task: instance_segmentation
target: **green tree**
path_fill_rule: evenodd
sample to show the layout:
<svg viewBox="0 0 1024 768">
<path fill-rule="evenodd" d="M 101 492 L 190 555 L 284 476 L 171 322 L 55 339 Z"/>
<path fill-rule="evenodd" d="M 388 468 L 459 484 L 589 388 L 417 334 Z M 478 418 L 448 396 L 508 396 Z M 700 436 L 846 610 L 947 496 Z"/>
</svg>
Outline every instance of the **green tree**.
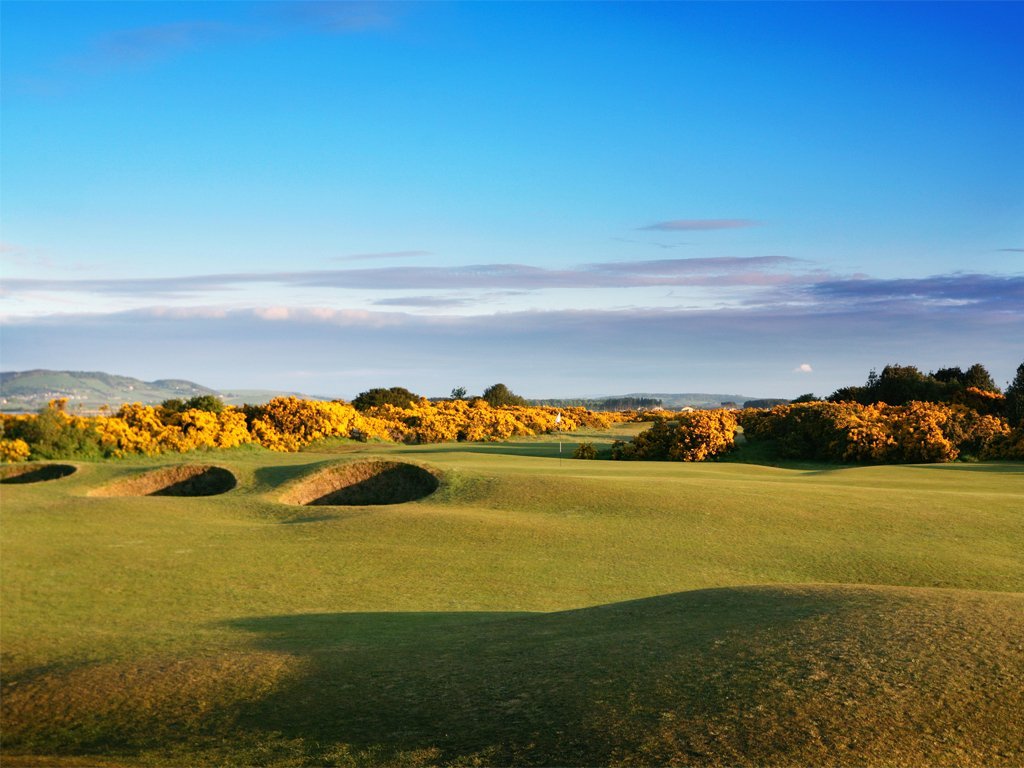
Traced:
<svg viewBox="0 0 1024 768">
<path fill-rule="evenodd" d="M 940 369 L 932 374 L 933 378 L 945 384 L 951 384 L 959 386 L 964 386 L 965 374 L 963 370 L 959 367 L 949 367 Z"/>
<path fill-rule="evenodd" d="M 359 394 L 351 403 L 353 407 L 360 411 L 365 411 L 373 407 L 389 404 L 399 408 L 407 408 L 412 404 L 420 400 L 422 397 L 402 387 L 392 387 L 390 388 L 374 388 Z"/>
<path fill-rule="evenodd" d="M 167 399 L 161 403 L 160 407 L 165 414 L 171 414 L 182 413 L 187 410 L 195 410 L 219 413 L 226 407 L 223 400 L 216 395 L 208 394 L 194 396 L 186 401 L 178 398 Z"/>
<path fill-rule="evenodd" d="M 26 422 L 23 430 L 17 437 L 24 439 L 30 446 L 33 458 L 51 459 L 62 458 L 100 458 L 104 455 L 99 435 L 92 425 L 74 425 L 65 414 L 66 400 L 54 400 L 47 407 L 40 410 L 36 418 Z"/>
<path fill-rule="evenodd" d="M 847 386 L 839 389 L 828 396 L 827 400 L 834 403 L 847 402 L 853 402 L 863 404 L 868 404 L 874 401 L 874 388 L 867 386 Z M 812 401 L 802 401 L 799 398 L 793 402 L 814 402 Z"/>
<path fill-rule="evenodd" d="M 1013 380 L 1008 386 L 1005 393 L 1006 400 L 1005 407 L 1005 415 L 1010 425 L 1014 427 L 1024 424 L 1024 363 L 1021 363 L 1016 370 L 1016 374 Z"/>
<path fill-rule="evenodd" d="M 185 404 L 185 410 L 191 409 L 216 413 L 222 412 L 225 406 L 223 400 L 215 395 L 208 394 L 195 396 L 189 399 Z"/>
<path fill-rule="evenodd" d="M 452 388 L 450 397 L 454 400 L 462 400 L 466 399 L 467 395 L 467 389 L 462 386 Z"/>
<path fill-rule="evenodd" d="M 999 389 L 987 369 L 981 363 L 975 363 L 964 373 L 963 383 L 964 387 L 974 387 L 986 391 L 999 392 Z"/>
<path fill-rule="evenodd" d="M 189 407 L 184 400 L 177 398 L 172 398 L 164 401 L 160 404 L 160 407 L 165 414 L 175 414 L 184 412 Z"/>
<path fill-rule="evenodd" d="M 508 406 L 513 405 L 522 406 L 526 406 L 526 400 L 522 397 L 511 392 L 504 383 L 498 383 L 487 388 L 483 393 L 482 398 L 493 407 Z"/>
<path fill-rule="evenodd" d="M 583 442 L 579 444 L 571 456 L 576 459 L 592 460 L 597 459 L 598 453 L 595 447 L 590 443 Z"/>
<path fill-rule="evenodd" d="M 884 402 L 891 405 L 904 405 L 911 401 L 933 401 L 939 382 L 924 374 L 916 366 L 887 365 L 883 369 L 875 389 L 875 402 Z"/>
</svg>

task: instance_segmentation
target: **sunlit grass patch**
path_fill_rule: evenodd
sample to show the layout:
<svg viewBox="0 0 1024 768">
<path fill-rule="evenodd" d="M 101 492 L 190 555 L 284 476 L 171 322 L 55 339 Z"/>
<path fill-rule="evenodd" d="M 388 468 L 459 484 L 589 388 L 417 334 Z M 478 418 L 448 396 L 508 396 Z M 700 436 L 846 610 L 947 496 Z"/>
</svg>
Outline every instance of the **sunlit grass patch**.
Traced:
<svg viewBox="0 0 1024 768">
<path fill-rule="evenodd" d="M 1024 577 L 1024 467 L 1018 464 L 879 467 L 800 467 L 558 460 L 557 440 L 527 440 L 525 454 L 494 445 L 362 446 L 348 463 L 415 463 L 436 470 L 442 486 L 413 504 L 306 508 L 282 503 L 289 490 L 339 462 L 338 454 L 225 450 L 215 461 L 238 480 L 230 494 L 190 498 L 91 495 L 90 491 L 168 468 L 166 457 L 80 465 L 80 471 L 59 483 L 4 486 L 1 515 L 3 764 L 66 761 L 68 765 L 641 765 L 1015 765 L 1024 753 L 1019 723 Z"/>
</svg>

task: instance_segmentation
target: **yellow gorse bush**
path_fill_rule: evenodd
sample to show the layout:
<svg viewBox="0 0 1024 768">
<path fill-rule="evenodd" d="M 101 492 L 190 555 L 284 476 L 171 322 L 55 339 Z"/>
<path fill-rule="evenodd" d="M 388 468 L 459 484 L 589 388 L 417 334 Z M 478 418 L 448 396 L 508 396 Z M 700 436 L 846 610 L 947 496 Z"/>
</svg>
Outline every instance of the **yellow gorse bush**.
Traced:
<svg viewBox="0 0 1024 768">
<path fill-rule="evenodd" d="M 982 413 L 963 404 L 912 402 L 905 405 L 812 402 L 774 407 L 769 410 L 745 410 L 740 415 L 740 422 L 749 440 L 774 440 L 782 457 L 860 463 L 930 463 L 952 461 L 967 455 L 983 459 L 1020 458 L 1015 437 L 1004 417 Z M 984 402 L 997 400 L 986 396 Z"/>
<path fill-rule="evenodd" d="M 631 460 L 703 461 L 723 455 L 735 447 L 735 436 L 739 427 L 736 412 L 716 408 L 715 410 L 684 412 L 659 418 L 650 429 L 640 434 L 629 443 L 615 443 L 612 454 L 613 458 Z"/>
<path fill-rule="evenodd" d="M 461 441 L 490 441 L 562 431 L 571 432 L 583 427 L 602 428 L 651 416 L 634 412 L 593 412 L 577 407 L 492 406 L 483 400 L 412 401 L 406 408 L 386 403 L 361 412 L 344 401 L 312 401 L 280 396 L 262 405 L 224 408 L 219 413 L 193 408 L 178 412 L 138 403 L 124 404 L 112 415 L 84 416 L 68 414 L 65 401 L 55 401 L 37 416 L 3 416 L 0 459 L 7 461 L 64 456 L 120 456 L 234 447 L 251 443 L 276 451 L 296 451 L 316 441 L 333 438 L 418 443 Z M 1024 459 L 1024 426 L 1011 430 L 1005 418 L 992 413 L 1000 404 L 999 396 L 969 390 L 965 399 L 979 404 L 979 410 L 964 403 L 913 402 L 903 405 L 816 402 L 777 406 L 771 410 L 659 412 L 654 426 L 629 443 L 616 444 L 612 455 L 617 458 L 700 461 L 716 458 L 732 450 L 740 426 L 749 440 L 773 440 L 781 457 L 856 463 L 946 462 L 969 456 L 981 459 L 1007 458 Z"/>
<path fill-rule="evenodd" d="M 28 443 L 21 439 L 12 439 L 2 438 L 0 441 L 0 462 L 7 463 L 11 463 L 24 461 L 28 459 L 31 452 Z"/>
<path fill-rule="evenodd" d="M 97 455 L 121 457 L 133 454 L 153 455 L 168 451 L 181 452 L 205 448 L 229 448 L 251 443 L 276 451 L 294 452 L 320 439 L 339 438 L 414 443 L 434 443 L 460 440 L 483 441 L 541 434 L 557 430 L 574 431 L 582 425 L 602 427 L 634 417 L 629 414 L 594 413 L 581 408 L 565 408 L 516 406 L 492 407 L 484 400 L 432 402 L 423 398 L 404 408 L 385 404 L 361 412 L 345 401 L 315 401 L 280 396 L 262 405 L 224 408 L 218 413 L 192 408 L 180 412 L 139 403 L 123 404 L 114 414 L 88 417 L 68 414 L 62 401 L 55 401 L 38 416 L 4 416 L 5 454 L 14 457 L 25 453 L 20 444 L 32 445 L 32 440 L 23 439 L 45 421 L 50 431 L 60 433 L 78 430 L 77 450 L 87 434 Z M 40 449 L 39 457 L 52 456 L 60 448 Z M 59 439 L 50 442 L 63 445 Z"/>
</svg>

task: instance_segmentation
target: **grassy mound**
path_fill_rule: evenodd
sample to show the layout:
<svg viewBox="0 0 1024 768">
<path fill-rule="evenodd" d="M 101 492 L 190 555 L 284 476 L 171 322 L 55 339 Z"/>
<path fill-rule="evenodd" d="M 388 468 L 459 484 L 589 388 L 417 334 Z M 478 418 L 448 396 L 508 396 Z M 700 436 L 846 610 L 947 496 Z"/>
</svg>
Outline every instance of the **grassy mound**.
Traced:
<svg viewBox="0 0 1024 768">
<path fill-rule="evenodd" d="M 229 622 L 250 647 L 218 657 L 103 663 L 68 669 L 43 669 L 6 682 L 2 704 L 6 749 L 15 754 L 30 747 L 44 754 L 117 756 L 127 762 L 174 762 L 174 754 L 188 754 L 192 763 L 217 763 L 222 738 L 232 740 L 234 760 L 256 764 L 428 764 L 561 765 L 841 766 L 1020 765 L 1024 755 L 1024 595 L 885 587 L 789 586 L 703 590 L 552 614 L 374 613 L 263 616 Z"/>
<path fill-rule="evenodd" d="M 77 471 L 76 466 L 64 464 L 19 464 L 0 467 L 0 484 L 20 484 L 33 483 L 59 479 L 70 475 Z"/>
<path fill-rule="evenodd" d="M 287 492 L 282 498 L 285 503 L 301 505 L 350 505 L 354 506 L 399 504 L 423 498 L 434 492 L 439 486 L 438 478 L 431 472 L 419 466 L 403 462 L 385 461 L 361 461 L 329 467 L 302 480 Z"/>
<path fill-rule="evenodd" d="M 360 460 L 435 466 L 444 483 L 425 502 L 387 507 L 287 507 L 278 499 L 318 471 L 339 466 L 336 453 L 224 451 L 216 461 L 236 475 L 240 487 L 228 494 L 186 500 L 84 497 L 83 491 L 170 466 L 167 457 L 87 464 L 63 483 L 3 487 L 0 565 L 3 765 L 85 766 L 657 765 L 1024 766 L 1021 708 L 1024 648 L 1024 464 L 999 463 L 858 468 L 562 461 L 557 438 L 484 445 L 356 446 Z"/>
<path fill-rule="evenodd" d="M 166 496 L 189 497 L 210 496 L 222 494 L 233 489 L 237 483 L 235 476 L 228 469 L 207 465 L 182 465 L 149 472 L 133 478 L 116 482 L 91 492 L 95 496 Z"/>
</svg>

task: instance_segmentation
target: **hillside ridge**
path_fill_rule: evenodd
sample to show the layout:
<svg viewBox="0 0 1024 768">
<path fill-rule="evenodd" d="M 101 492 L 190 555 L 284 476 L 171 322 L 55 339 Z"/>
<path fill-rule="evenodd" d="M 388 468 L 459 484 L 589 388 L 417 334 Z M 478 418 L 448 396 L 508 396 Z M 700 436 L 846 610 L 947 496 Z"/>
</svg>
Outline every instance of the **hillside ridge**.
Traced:
<svg viewBox="0 0 1024 768">
<path fill-rule="evenodd" d="M 34 369 L 23 371 L 0 371 L 0 412 L 35 412 L 55 398 L 67 398 L 71 409 L 81 411 L 94 411 L 103 406 L 116 407 L 126 402 L 140 402 L 147 405 L 155 405 L 172 398 L 185 399 L 200 395 L 216 395 L 231 405 L 259 404 L 280 396 L 294 396 L 310 400 L 327 400 L 331 397 L 294 392 L 241 387 L 219 390 L 186 379 L 168 378 L 146 381 L 133 377 L 98 371 Z M 600 402 L 610 400 L 643 399 L 659 400 L 663 408 L 672 410 L 685 407 L 714 408 L 729 404 L 741 405 L 756 398 L 747 395 L 688 392 L 676 393 L 631 393 L 569 398 L 529 399 L 532 404 L 562 407 L 576 405 L 600 409 Z"/>
<path fill-rule="evenodd" d="M 137 378 L 98 371 L 82 371 L 35 369 L 26 371 L 0 371 L 0 410 L 7 412 L 35 412 L 55 398 L 68 398 L 68 408 L 77 411 L 94 411 L 103 406 L 116 407 L 126 402 L 139 402 L 149 406 L 174 398 L 185 399 L 202 395 L 216 395 L 229 404 L 260 403 L 281 395 L 292 395 L 312 400 L 324 398 L 299 393 L 244 389 L 219 391 L 186 379 L 170 378 L 144 381 Z"/>
</svg>

